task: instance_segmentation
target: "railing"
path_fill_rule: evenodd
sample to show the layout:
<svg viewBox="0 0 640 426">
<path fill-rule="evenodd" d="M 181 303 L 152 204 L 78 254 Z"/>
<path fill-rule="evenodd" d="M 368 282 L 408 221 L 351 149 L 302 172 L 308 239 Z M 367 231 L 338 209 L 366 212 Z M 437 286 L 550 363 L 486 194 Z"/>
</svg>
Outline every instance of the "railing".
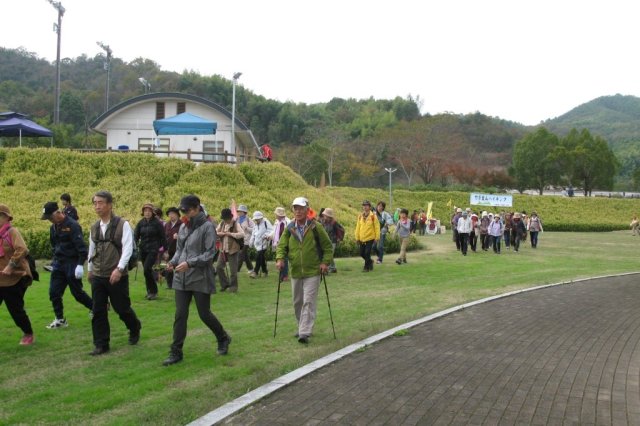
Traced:
<svg viewBox="0 0 640 426">
<path fill-rule="evenodd" d="M 152 148 L 134 150 L 132 149 L 119 149 L 110 147 L 105 149 L 91 149 L 87 148 L 71 149 L 74 151 L 92 153 L 97 153 L 120 152 L 124 154 L 133 152 L 138 153 L 145 153 L 168 158 L 183 158 L 194 162 L 211 163 L 229 163 L 233 164 L 250 161 L 264 161 L 263 158 L 256 155 L 240 154 L 235 154 L 226 152 L 220 153 L 200 151 L 194 151 L 190 149 L 182 151 L 175 150 L 169 151 L 150 149 Z"/>
</svg>

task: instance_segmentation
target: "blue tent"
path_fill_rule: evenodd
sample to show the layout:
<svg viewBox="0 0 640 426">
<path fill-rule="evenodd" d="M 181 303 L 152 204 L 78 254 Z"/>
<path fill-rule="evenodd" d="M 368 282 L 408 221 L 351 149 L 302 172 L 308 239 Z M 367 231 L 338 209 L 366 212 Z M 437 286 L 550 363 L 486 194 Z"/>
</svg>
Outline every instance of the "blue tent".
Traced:
<svg viewBox="0 0 640 426">
<path fill-rule="evenodd" d="M 0 113 L 0 136 L 11 136 L 20 138 L 20 147 L 22 144 L 22 137 L 37 137 L 41 136 L 46 137 L 52 137 L 53 133 L 48 129 L 45 128 L 26 118 L 27 116 L 23 114 L 12 112 Z"/>
<path fill-rule="evenodd" d="M 153 126 L 157 135 L 195 135 L 216 134 L 217 123 L 212 121 L 207 120 L 186 112 L 172 117 L 153 121 Z"/>
</svg>

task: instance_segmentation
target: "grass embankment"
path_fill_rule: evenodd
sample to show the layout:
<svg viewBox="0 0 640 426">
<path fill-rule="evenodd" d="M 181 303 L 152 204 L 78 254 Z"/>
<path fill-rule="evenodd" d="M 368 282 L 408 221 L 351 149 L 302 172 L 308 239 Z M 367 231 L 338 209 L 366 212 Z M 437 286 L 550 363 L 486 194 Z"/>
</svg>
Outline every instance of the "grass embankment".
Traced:
<svg viewBox="0 0 640 426">
<path fill-rule="evenodd" d="M 133 306 L 143 323 L 142 338 L 138 346 L 128 346 L 126 330 L 113 311 L 110 316 L 112 328 L 111 354 L 96 358 L 88 356 L 92 343 L 90 323 L 86 312 L 67 291 L 65 298 L 66 315 L 71 325 L 66 329 L 46 330 L 44 326 L 54 319 L 48 298 L 47 274 L 27 292 L 26 303 L 36 334 L 36 344 L 30 347 L 18 347 L 20 334 L 3 306 L 0 311 L 0 424 L 184 424 L 268 381 L 322 356 L 381 331 L 454 305 L 519 288 L 584 277 L 637 270 L 637 251 L 640 239 L 625 232 L 601 233 L 545 233 L 541 236 L 537 251 L 525 246 L 520 253 L 506 252 L 498 256 L 490 252 L 460 256 L 450 240 L 451 234 L 421 238 L 427 249 L 409 254 L 407 265 L 397 266 L 391 255 L 371 273 L 361 274 L 362 261 L 356 258 L 338 259 L 339 273 L 327 279 L 338 340 L 333 340 L 325 296 L 320 293 L 317 323 L 311 344 L 307 347 L 298 344 L 292 336 L 295 330 L 289 286 L 282 286 L 277 338 L 272 338 L 276 293 L 276 278 L 249 280 L 245 271 L 240 274 L 240 294 L 216 294 L 213 299 L 213 309 L 233 337 L 230 353 L 227 357 L 216 356 L 214 339 L 192 309 L 184 362 L 168 368 L 160 367 L 171 340 L 174 309 L 171 290 L 161 291 L 159 301 L 144 301 L 144 286 L 141 271 L 131 289 Z"/>
</svg>

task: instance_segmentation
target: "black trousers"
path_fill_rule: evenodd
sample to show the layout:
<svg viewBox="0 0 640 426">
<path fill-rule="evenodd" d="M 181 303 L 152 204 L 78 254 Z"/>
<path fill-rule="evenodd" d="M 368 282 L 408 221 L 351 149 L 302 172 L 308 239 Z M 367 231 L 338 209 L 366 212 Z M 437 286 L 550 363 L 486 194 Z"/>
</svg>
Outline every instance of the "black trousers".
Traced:
<svg viewBox="0 0 640 426">
<path fill-rule="evenodd" d="M 156 278 L 153 269 L 153 267 L 156 262 L 158 253 L 155 251 L 146 252 L 140 251 L 141 260 L 143 261 L 143 267 L 147 294 L 157 294 L 158 290 Z"/>
<path fill-rule="evenodd" d="M 258 250 L 257 252 L 256 263 L 255 267 L 254 272 L 258 273 L 260 272 L 267 273 L 266 254 L 266 249 L 264 250 Z"/>
<path fill-rule="evenodd" d="M 248 250 L 249 250 L 249 246 L 245 244 L 240 252 L 239 256 L 238 265 L 238 273 L 241 269 L 244 262 L 245 263 L 248 270 L 249 271 L 253 270 L 253 265 L 250 258 Z"/>
<path fill-rule="evenodd" d="M 374 239 L 369 241 L 363 242 L 360 243 L 360 256 L 364 259 L 365 263 L 364 266 L 364 270 L 373 270 L 373 260 L 371 259 L 371 255 Z"/>
<path fill-rule="evenodd" d="M 171 352 L 181 353 L 187 333 L 187 325 L 189 313 L 189 308 L 192 298 L 195 299 L 196 307 L 201 321 L 215 334 L 218 343 L 226 337 L 226 333 L 221 323 L 211 311 L 210 303 L 211 299 L 211 295 L 207 293 L 179 290 L 175 290 L 175 301 L 176 309 L 173 330 L 173 341 L 171 348 Z"/>
<path fill-rule="evenodd" d="M 21 279 L 21 281 L 12 286 L 6 287 L 0 287 L 0 306 L 4 301 L 15 324 L 22 330 L 24 334 L 33 334 L 33 332 L 30 320 L 24 308 L 24 296 L 26 292 L 26 288 Z"/>
<path fill-rule="evenodd" d="M 460 248 L 463 255 L 467 254 L 469 238 L 469 233 L 460 233 L 458 234 L 459 236 Z"/>
<path fill-rule="evenodd" d="M 124 274 L 118 283 L 112 285 L 109 281 L 109 277 L 98 277 L 94 276 L 91 281 L 93 301 L 93 311 L 92 328 L 94 345 L 97 347 L 108 347 L 110 340 L 110 326 L 108 318 L 107 304 L 110 300 L 111 305 L 120 318 L 124 323 L 129 331 L 135 333 L 140 331 L 141 324 L 134 311 L 131 306 L 129 294 L 129 276 Z"/>
<path fill-rule="evenodd" d="M 477 235 L 475 231 L 471 233 L 469 237 L 469 243 L 472 250 L 473 251 L 475 252 L 477 248 L 478 235 Z"/>
<path fill-rule="evenodd" d="M 55 315 L 57 319 L 64 319 L 63 295 L 68 285 L 70 292 L 77 301 L 90 310 L 94 307 L 91 297 L 83 290 L 82 280 L 75 278 L 75 269 L 77 265 L 74 263 L 54 263 L 50 279 L 49 297 L 52 304 Z"/>
<path fill-rule="evenodd" d="M 461 246 L 460 245 L 460 239 L 459 234 L 457 230 L 454 224 L 454 226 L 452 229 L 453 241 L 455 242 L 457 250 L 460 250 Z"/>
</svg>

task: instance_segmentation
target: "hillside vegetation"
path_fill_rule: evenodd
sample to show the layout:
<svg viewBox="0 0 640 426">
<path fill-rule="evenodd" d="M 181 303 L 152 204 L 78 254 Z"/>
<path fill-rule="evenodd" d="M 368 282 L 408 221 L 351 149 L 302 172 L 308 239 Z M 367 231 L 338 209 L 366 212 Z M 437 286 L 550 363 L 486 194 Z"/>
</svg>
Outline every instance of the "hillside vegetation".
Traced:
<svg viewBox="0 0 640 426">
<path fill-rule="evenodd" d="M 97 190 L 104 189 L 111 191 L 115 199 L 115 211 L 135 223 L 140 219 L 140 207 L 146 202 L 153 202 L 164 210 L 177 204 L 182 196 L 189 193 L 197 194 L 213 217 L 218 217 L 221 209 L 229 206 L 233 198 L 239 204 L 247 204 L 251 212 L 260 210 L 271 219 L 276 206 L 288 207 L 295 196 L 306 196 L 316 211 L 323 207 L 333 207 L 336 211 L 338 220 L 347 227 L 347 241 L 340 254 L 355 254 L 352 232 L 362 199 L 388 201 L 388 191 L 372 189 L 360 189 L 343 187 L 319 189 L 309 185 L 289 168 L 279 163 L 246 163 L 236 166 L 221 164 L 206 164 L 197 166 L 186 160 L 159 158 L 146 154 L 123 153 L 91 154 L 59 149 L 0 149 L 0 202 L 8 204 L 12 210 L 15 225 L 20 228 L 31 250 L 39 257 L 49 256 L 48 230 L 50 222 L 40 220 L 43 203 L 52 200 L 59 201 L 59 195 L 64 192 L 70 193 L 79 212 L 81 225 L 86 230 L 96 219 L 91 203 L 91 197 Z M 536 209 L 544 221 L 546 230 L 591 231 L 626 229 L 632 215 L 640 211 L 640 200 L 593 198 L 569 198 L 514 195 L 514 209 L 530 211 Z M 434 201 L 434 215 L 447 224 L 450 210 L 447 204 L 450 199 L 455 206 L 468 206 L 470 194 L 461 192 L 423 192 L 394 189 L 394 206 L 402 206 L 412 210 L 426 207 L 429 201 Z"/>
</svg>

